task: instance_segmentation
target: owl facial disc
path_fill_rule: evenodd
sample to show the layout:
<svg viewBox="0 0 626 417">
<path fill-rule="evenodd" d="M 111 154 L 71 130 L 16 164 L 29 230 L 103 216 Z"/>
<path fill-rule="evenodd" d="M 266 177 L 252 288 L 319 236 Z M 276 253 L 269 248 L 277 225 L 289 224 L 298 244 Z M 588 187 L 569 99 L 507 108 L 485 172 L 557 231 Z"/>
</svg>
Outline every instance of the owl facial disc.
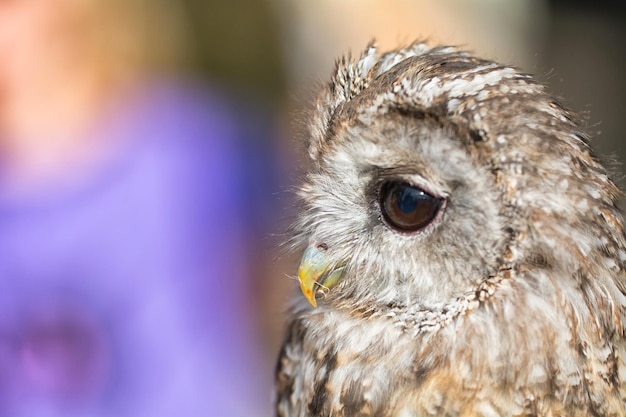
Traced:
<svg viewBox="0 0 626 417">
<path fill-rule="evenodd" d="M 298 271 L 298 276 L 302 292 L 306 298 L 313 307 L 317 307 L 316 296 L 317 290 L 321 288 L 325 289 L 329 289 L 336 285 L 343 275 L 345 268 L 344 266 L 331 262 L 325 252 L 319 249 L 318 246 L 309 246 L 304 253 Z"/>
</svg>

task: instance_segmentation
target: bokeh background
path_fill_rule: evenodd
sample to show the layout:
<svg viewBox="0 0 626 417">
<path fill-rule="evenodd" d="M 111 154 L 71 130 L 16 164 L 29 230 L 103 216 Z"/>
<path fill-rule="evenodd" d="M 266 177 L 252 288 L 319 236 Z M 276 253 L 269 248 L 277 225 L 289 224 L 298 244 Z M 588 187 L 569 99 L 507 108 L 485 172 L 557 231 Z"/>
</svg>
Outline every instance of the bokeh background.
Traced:
<svg viewBox="0 0 626 417">
<path fill-rule="evenodd" d="M 272 369 L 280 345 L 285 301 L 298 284 L 293 277 L 299 254 L 284 254 L 278 247 L 294 212 L 291 190 L 305 166 L 302 147 L 308 104 L 320 82 L 327 80 L 337 55 L 349 51 L 357 53 L 374 37 L 382 49 L 404 45 L 416 39 L 457 45 L 532 72 L 570 107 L 584 116 L 597 152 L 619 163 L 626 157 L 623 136 L 626 108 L 626 19 L 619 2 L 479 0 L 239 0 L 228 2 L 191 0 L 0 0 L 0 416 L 271 416 Z M 618 164 L 614 178 L 624 185 Z"/>
</svg>

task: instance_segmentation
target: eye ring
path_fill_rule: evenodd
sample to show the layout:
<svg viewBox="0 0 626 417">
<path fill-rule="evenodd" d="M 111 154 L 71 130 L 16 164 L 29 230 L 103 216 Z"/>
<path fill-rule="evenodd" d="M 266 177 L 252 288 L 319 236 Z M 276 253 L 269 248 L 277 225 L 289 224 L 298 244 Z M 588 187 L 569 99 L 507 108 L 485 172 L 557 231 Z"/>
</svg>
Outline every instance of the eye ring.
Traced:
<svg viewBox="0 0 626 417">
<path fill-rule="evenodd" d="M 437 218 L 443 207 L 445 202 L 443 198 L 436 197 L 421 188 L 412 185 L 405 181 L 392 180 L 384 183 L 380 186 L 378 203 L 383 217 L 388 226 L 399 232 L 406 233 L 411 233 L 423 230 L 429 226 Z"/>
</svg>

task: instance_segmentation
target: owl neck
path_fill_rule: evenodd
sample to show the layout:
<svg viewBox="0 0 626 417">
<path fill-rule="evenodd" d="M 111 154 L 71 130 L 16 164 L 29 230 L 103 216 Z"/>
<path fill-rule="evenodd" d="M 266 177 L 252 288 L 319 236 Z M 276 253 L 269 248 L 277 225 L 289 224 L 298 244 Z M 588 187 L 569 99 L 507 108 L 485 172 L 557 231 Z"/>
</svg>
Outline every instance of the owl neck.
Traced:
<svg viewBox="0 0 626 417">
<path fill-rule="evenodd" d="M 485 304 L 497 292 L 497 288 L 502 281 L 510 279 L 515 272 L 511 265 L 503 266 L 498 274 L 483 280 L 479 285 L 460 296 L 441 304 L 428 307 L 395 303 L 361 303 L 355 307 L 353 302 L 342 302 L 332 308 L 344 310 L 353 318 L 364 319 L 372 319 L 381 318 L 391 320 L 395 326 L 404 332 L 414 336 L 424 333 L 434 332 L 444 327 L 459 317 L 467 314 Z"/>
</svg>

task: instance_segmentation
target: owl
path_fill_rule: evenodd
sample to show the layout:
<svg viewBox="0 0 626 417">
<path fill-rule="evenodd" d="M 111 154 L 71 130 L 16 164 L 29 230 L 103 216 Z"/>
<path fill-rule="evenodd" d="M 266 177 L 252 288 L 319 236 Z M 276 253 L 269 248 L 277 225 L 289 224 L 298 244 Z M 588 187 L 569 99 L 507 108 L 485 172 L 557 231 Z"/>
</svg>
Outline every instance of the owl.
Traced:
<svg viewBox="0 0 626 417">
<path fill-rule="evenodd" d="M 298 192 L 302 207 L 294 227 L 293 247 L 304 249 L 298 273 L 302 294 L 290 306 L 286 335 L 276 368 L 276 415 L 281 417 L 556 416 L 626 416 L 626 343 L 623 335 L 626 318 L 626 249 L 622 216 L 615 204 L 620 193 L 589 146 L 589 139 L 576 118 L 531 77 L 511 67 L 477 57 L 451 47 L 432 47 L 420 42 L 381 54 L 372 43 L 356 60 L 348 56 L 339 60 L 331 80 L 319 93 L 309 125 L 307 171 Z"/>
</svg>

